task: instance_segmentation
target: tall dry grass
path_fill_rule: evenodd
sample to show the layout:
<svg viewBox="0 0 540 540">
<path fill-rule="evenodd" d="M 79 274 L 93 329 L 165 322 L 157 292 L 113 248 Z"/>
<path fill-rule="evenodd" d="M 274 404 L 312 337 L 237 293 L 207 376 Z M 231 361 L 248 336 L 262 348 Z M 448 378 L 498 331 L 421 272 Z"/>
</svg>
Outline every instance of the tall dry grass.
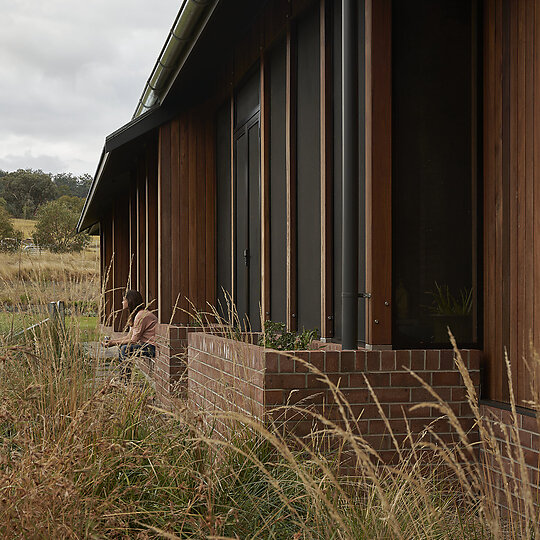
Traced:
<svg viewBox="0 0 540 540">
<path fill-rule="evenodd" d="M 31 254 L 20 251 L 16 253 L 0 253 L 0 305 L 5 308 L 18 307 L 24 309 L 30 306 L 43 305 L 51 301 L 61 300 L 70 305 L 77 304 L 93 304 L 93 311 L 97 310 L 100 295 L 99 274 L 99 250 L 86 250 L 80 253 L 57 254 L 44 251 L 40 254 Z"/>
<path fill-rule="evenodd" d="M 464 432 L 450 407 L 434 393 L 430 405 L 448 418 L 462 438 L 459 445 L 432 444 L 433 437 L 418 440 L 411 435 L 412 446 L 409 452 L 398 446 L 401 460 L 386 466 L 356 430 L 339 388 L 326 379 L 344 416 L 339 423 L 317 416 L 324 428 L 307 439 L 291 439 L 271 427 L 264 426 L 247 417 L 225 415 L 228 421 L 236 423 L 237 431 L 232 441 L 212 437 L 211 417 L 205 429 L 195 411 L 180 410 L 171 415 L 155 406 L 152 391 L 141 380 L 125 386 L 97 360 L 87 357 L 76 328 L 68 331 L 50 324 L 15 344 L 4 340 L 0 354 L 0 520 L 3 538 L 216 538 L 337 539 L 540 538 L 533 486 L 528 490 L 517 425 L 506 428 L 507 444 L 517 466 L 507 467 L 492 424 L 481 415 L 472 383 L 456 348 L 457 365 L 466 384 L 480 434 L 479 442 Z M 498 455 L 508 490 L 508 503 L 525 515 L 525 520 L 503 513 L 485 475 L 479 449 Z M 358 467 L 356 477 L 338 475 L 340 454 L 343 450 L 353 455 Z M 518 509 L 513 499 L 518 484 L 522 502 Z M 329 448 L 325 443 L 329 438 L 338 443 Z"/>
</svg>

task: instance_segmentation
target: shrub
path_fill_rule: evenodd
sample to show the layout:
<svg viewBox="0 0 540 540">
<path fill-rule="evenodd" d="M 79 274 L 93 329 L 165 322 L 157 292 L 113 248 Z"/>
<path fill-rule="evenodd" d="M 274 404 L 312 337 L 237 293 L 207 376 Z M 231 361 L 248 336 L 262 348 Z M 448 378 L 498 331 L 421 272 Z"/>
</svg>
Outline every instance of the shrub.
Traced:
<svg viewBox="0 0 540 540">
<path fill-rule="evenodd" d="M 298 332 L 288 332 L 284 323 L 269 321 L 265 321 L 264 326 L 264 331 L 259 341 L 259 345 L 268 348 L 279 350 L 303 350 L 308 349 L 311 342 L 317 338 L 317 330 L 308 330 L 304 329 Z"/>
<path fill-rule="evenodd" d="M 76 233 L 76 226 L 84 201 L 77 197 L 64 196 L 56 200 L 48 203 L 40 207 L 37 213 L 36 231 L 33 236 L 34 242 L 42 247 L 45 247 L 54 252 L 63 253 L 83 250 L 88 245 L 90 238 L 89 233 Z"/>
<path fill-rule="evenodd" d="M 15 251 L 18 247 L 22 238 L 22 233 L 14 228 L 9 214 L 4 205 L 0 204 L 0 251 L 6 252 L 9 251 Z"/>
</svg>

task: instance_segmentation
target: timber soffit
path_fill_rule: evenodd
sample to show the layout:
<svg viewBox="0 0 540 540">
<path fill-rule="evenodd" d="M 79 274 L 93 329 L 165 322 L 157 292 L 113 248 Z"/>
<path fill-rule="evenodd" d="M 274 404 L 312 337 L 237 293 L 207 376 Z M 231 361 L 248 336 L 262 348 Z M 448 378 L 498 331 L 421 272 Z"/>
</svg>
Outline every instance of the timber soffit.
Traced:
<svg viewBox="0 0 540 540">
<path fill-rule="evenodd" d="M 94 198 L 99 184 L 107 168 L 107 162 L 111 152 L 128 142 L 167 121 L 169 116 L 168 112 L 160 107 L 203 31 L 215 8 L 220 0 L 184 0 L 184 1 L 144 89 L 133 117 L 131 121 L 107 137 L 94 179 L 77 225 L 77 231 L 85 230 L 96 223 L 97 219 L 91 216 L 89 210 L 96 204 Z"/>
</svg>

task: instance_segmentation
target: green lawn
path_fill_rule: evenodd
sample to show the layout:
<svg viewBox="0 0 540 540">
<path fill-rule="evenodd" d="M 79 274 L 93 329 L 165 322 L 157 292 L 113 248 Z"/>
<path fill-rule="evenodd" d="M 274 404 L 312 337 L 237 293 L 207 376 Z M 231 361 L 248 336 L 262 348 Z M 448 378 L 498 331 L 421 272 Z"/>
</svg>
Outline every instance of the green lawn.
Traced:
<svg viewBox="0 0 540 540">
<path fill-rule="evenodd" d="M 40 314 L 18 313 L 0 312 L 0 334 L 5 335 L 9 333 L 13 327 L 14 334 L 47 318 L 46 313 Z M 78 326 L 80 334 L 80 341 L 92 341 L 97 340 L 99 334 L 97 324 L 97 317 L 93 316 L 67 316 L 66 323 L 68 328 L 74 329 Z"/>
</svg>

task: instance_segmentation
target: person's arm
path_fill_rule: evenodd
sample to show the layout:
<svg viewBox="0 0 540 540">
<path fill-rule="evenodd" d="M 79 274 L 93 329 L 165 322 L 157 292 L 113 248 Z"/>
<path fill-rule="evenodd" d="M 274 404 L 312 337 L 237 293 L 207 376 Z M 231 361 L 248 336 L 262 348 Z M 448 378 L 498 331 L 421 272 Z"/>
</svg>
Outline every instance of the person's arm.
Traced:
<svg viewBox="0 0 540 540">
<path fill-rule="evenodd" d="M 120 346 L 125 344 L 129 344 L 133 341 L 132 340 L 131 338 L 133 329 L 130 329 L 130 330 L 126 335 L 119 338 L 114 339 L 110 339 L 104 342 L 104 345 L 108 347 L 116 346 Z"/>
</svg>

